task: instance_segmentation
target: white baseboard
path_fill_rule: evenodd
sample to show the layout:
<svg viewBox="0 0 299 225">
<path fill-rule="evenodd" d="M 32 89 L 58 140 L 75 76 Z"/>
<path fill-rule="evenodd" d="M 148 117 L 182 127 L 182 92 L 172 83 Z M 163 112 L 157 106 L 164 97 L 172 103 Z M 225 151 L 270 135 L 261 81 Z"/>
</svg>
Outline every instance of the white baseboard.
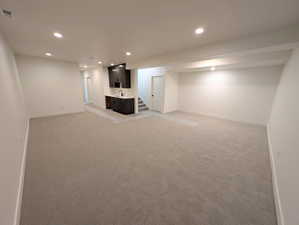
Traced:
<svg viewBox="0 0 299 225">
<path fill-rule="evenodd" d="M 24 143 L 24 147 L 21 164 L 21 171 L 19 181 L 19 185 L 17 197 L 16 208 L 15 212 L 14 225 L 19 225 L 20 223 L 21 210 L 22 202 L 23 190 L 25 173 L 26 163 L 27 147 L 28 143 L 29 131 L 29 120 L 27 120 L 25 135 Z"/>
<path fill-rule="evenodd" d="M 83 109 L 79 111 L 62 112 L 53 113 L 51 114 L 47 114 L 35 116 L 30 116 L 30 119 L 35 119 L 44 118 L 58 116 L 70 115 L 72 114 L 81 113 L 85 111 L 83 106 Z"/>
<path fill-rule="evenodd" d="M 284 225 L 284 219 L 283 212 L 281 207 L 281 203 L 278 185 L 277 175 L 275 163 L 274 154 L 271 140 L 270 129 L 270 124 L 267 124 L 267 133 L 268 145 L 269 149 L 271 166 L 272 174 L 272 181 L 273 187 L 274 197 L 276 212 L 277 219 L 278 225 Z"/>
<path fill-rule="evenodd" d="M 265 128 L 266 124 L 267 123 L 257 122 L 243 120 L 240 120 L 234 119 L 219 115 L 215 114 L 199 112 L 186 111 L 181 109 L 176 110 L 178 111 L 188 113 L 190 113 L 196 115 L 202 116 L 209 117 L 217 119 L 226 120 L 228 121 L 242 123 L 250 125 L 264 126 Z"/>
</svg>

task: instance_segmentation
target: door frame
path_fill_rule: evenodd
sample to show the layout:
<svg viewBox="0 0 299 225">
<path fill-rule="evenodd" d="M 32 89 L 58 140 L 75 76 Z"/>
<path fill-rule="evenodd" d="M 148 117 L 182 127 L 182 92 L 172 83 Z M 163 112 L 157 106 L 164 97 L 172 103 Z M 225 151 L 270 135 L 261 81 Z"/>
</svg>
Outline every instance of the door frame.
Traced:
<svg viewBox="0 0 299 225">
<path fill-rule="evenodd" d="M 83 92 L 83 104 L 92 104 L 91 97 L 91 92 L 92 90 L 90 84 L 91 86 L 90 82 L 92 82 L 90 75 L 86 73 L 86 71 L 82 73 L 82 80 L 83 86 L 82 84 Z"/>
<path fill-rule="evenodd" d="M 159 111 L 156 112 L 161 112 L 161 113 L 163 112 L 164 104 L 164 75 L 161 74 L 157 75 L 152 75 L 151 78 L 151 88 L 150 92 L 151 102 L 151 110 L 157 111 L 153 109 L 153 87 L 154 87 L 153 83 L 154 78 L 159 77 L 161 78 L 161 97 L 160 101 L 161 103 L 161 107 Z"/>
</svg>

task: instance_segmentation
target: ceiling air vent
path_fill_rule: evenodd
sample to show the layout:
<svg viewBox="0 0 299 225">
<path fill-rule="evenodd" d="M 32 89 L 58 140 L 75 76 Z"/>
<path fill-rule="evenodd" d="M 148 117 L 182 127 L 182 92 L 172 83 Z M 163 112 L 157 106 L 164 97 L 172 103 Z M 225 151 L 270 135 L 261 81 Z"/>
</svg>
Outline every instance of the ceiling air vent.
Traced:
<svg viewBox="0 0 299 225">
<path fill-rule="evenodd" d="M 5 9 L 1 9 L 1 14 L 7 17 L 12 18 L 12 11 Z"/>
</svg>

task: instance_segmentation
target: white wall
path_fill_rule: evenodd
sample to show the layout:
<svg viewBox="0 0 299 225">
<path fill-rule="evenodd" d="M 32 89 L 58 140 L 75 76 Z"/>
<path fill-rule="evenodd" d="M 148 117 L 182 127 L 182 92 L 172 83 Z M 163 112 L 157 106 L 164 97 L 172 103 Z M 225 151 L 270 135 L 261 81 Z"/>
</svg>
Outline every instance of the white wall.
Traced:
<svg viewBox="0 0 299 225">
<path fill-rule="evenodd" d="M 138 70 L 138 92 L 139 96 L 148 107 L 151 107 L 151 81 L 152 77 L 151 73 L 148 73 L 147 70 L 143 69 L 144 70 Z"/>
<path fill-rule="evenodd" d="M 29 111 L 30 117 L 40 117 L 60 114 L 80 112 L 83 111 L 83 92 L 80 74 L 77 64 L 38 57 L 24 56 L 17 56 L 17 62 L 21 80 L 24 90 L 26 104 Z"/>
<path fill-rule="evenodd" d="M 88 81 L 88 93 L 89 103 L 92 103 L 98 106 L 103 107 L 105 106 L 104 87 L 106 83 L 105 78 L 105 74 L 106 76 L 105 70 L 101 67 L 98 68 L 89 70 L 83 72 L 85 82 L 87 83 Z M 89 79 L 86 78 L 89 77 Z"/>
<path fill-rule="evenodd" d="M 26 142 L 26 137 L 28 133 L 28 119 L 26 113 L 22 90 L 19 79 L 18 72 L 15 61 L 15 57 L 0 32 L 0 106 L 0 165 L 0 185 L 1 189 L 0 196 L 0 225 L 17 225 L 19 217 L 19 208 L 21 201 L 22 191 L 22 187 L 24 172 L 25 155 L 27 143 Z"/>
<path fill-rule="evenodd" d="M 144 103 L 151 109 L 152 107 L 152 76 L 164 76 L 165 74 L 165 69 L 161 68 L 162 67 L 158 67 L 156 68 L 152 68 L 138 69 L 137 74 L 138 72 L 138 93 L 139 97 L 141 97 Z"/>
<path fill-rule="evenodd" d="M 282 66 L 277 66 L 273 67 L 266 67 L 243 69 L 220 71 L 214 71 L 191 73 L 182 73 L 179 77 L 179 109 L 182 111 L 190 112 L 217 117 L 231 120 L 265 125 L 268 121 L 273 100 L 277 86 L 278 85 L 282 70 Z"/>
<path fill-rule="evenodd" d="M 80 71 L 82 82 L 83 94 L 84 104 L 88 104 L 89 102 L 89 88 L 88 79 L 89 75 L 85 73 L 87 72 L 85 71 Z"/>
<path fill-rule="evenodd" d="M 179 82 L 179 75 L 176 73 L 170 72 L 166 72 L 165 76 L 164 87 L 164 107 L 163 112 L 166 113 L 178 110 L 179 107 L 178 102 Z"/>
<path fill-rule="evenodd" d="M 134 95 L 134 112 L 137 113 L 139 112 L 138 107 L 138 70 L 136 69 L 131 69 L 131 86 L 132 92 L 131 90 L 133 97 Z"/>
<path fill-rule="evenodd" d="M 297 225 L 299 221 L 299 177 L 298 173 L 299 169 L 299 49 L 296 49 L 291 58 L 285 67 L 276 95 L 273 105 L 270 121 L 268 127 L 268 132 L 270 143 L 270 150 L 272 154 L 272 165 L 275 184 L 276 193 L 278 197 L 278 203 L 281 202 L 279 212 L 281 224 L 290 225 Z"/>
<path fill-rule="evenodd" d="M 93 72 L 93 76 L 91 76 L 92 84 L 92 102 L 96 105 L 103 107 L 105 107 L 105 102 L 104 89 L 105 75 L 107 75 L 102 67 L 99 68 L 94 70 Z"/>
</svg>

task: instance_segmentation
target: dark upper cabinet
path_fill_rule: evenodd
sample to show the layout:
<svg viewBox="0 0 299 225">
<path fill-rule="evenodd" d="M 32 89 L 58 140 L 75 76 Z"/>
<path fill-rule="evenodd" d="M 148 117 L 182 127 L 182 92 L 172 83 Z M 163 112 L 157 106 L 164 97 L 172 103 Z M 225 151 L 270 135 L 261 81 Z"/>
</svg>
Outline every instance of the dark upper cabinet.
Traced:
<svg viewBox="0 0 299 225">
<path fill-rule="evenodd" d="M 121 87 L 120 86 L 121 80 L 121 76 L 120 72 L 118 68 L 114 66 L 110 67 L 108 67 L 109 79 L 109 86 L 113 88 Z"/>
<path fill-rule="evenodd" d="M 131 71 L 129 70 L 125 70 L 125 74 L 123 75 L 121 80 L 122 88 L 131 88 Z"/>
<path fill-rule="evenodd" d="M 114 80 L 112 74 L 111 76 L 109 72 L 109 87 L 112 87 L 110 88 L 114 87 Z"/>
<path fill-rule="evenodd" d="M 108 67 L 109 79 L 109 86 L 113 88 L 121 88 L 119 87 L 126 88 L 131 88 L 131 75 L 130 70 L 126 70 L 125 68 L 125 64 L 119 64 L 121 65 L 117 65 Z"/>
</svg>

